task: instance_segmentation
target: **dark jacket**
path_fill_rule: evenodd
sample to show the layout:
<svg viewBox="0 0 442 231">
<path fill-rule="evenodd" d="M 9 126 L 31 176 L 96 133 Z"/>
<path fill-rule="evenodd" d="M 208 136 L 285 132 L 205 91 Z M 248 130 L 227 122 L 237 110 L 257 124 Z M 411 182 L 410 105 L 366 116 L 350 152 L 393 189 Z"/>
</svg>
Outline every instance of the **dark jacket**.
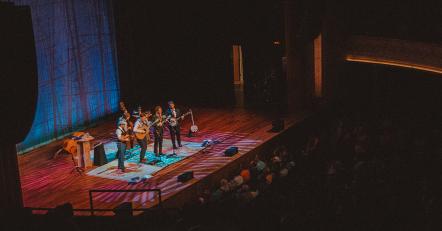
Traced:
<svg viewBox="0 0 442 231">
<path fill-rule="evenodd" d="M 166 117 L 173 117 L 173 114 L 171 109 L 169 107 L 166 112 Z M 175 119 L 176 118 L 182 117 L 180 116 L 182 115 L 180 110 L 177 108 L 175 108 L 176 115 Z M 180 122 L 179 120 L 178 123 L 178 127 L 180 123 Z"/>
</svg>

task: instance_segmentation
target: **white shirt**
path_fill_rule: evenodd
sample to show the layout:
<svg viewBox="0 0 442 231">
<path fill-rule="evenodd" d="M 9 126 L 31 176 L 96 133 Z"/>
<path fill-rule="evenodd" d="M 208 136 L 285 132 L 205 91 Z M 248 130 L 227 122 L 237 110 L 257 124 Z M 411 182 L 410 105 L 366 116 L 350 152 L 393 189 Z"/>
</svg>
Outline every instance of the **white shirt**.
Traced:
<svg viewBox="0 0 442 231">
<path fill-rule="evenodd" d="M 133 131 L 137 133 L 145 133 L 147 132 L 143 129 L 144 127 L 144 123 L 140 120 L 142 119 L 139 119 L 135 122 Z"/>
<path fill-rule="evenodd" d="M 126 129 L 119 126 L 116 131 L 116 134 L 119 141 L 125 141 L 127 140 L 123 139 L 123 131 L 127 132 L 126 131 Z"/>
</svg>

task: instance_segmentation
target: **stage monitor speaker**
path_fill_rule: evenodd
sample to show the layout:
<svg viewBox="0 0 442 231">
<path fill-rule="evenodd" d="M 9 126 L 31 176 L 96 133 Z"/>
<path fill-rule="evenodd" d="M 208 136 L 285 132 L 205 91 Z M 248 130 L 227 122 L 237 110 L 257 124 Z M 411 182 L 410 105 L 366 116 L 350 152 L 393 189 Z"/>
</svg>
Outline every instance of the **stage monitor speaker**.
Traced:
<svg viewBox="0 0 442 231">
<path fill-rule="evenodd" d="M 132 203 L 130 202 L 124 202 L 122 203 L 113 209 L 114 214 L 117 216 L 124 216 L 129 217 L 127 216 L 132 216 Z"/>
<path fill-rule="evenodd" d="M 193 178 L 193 171 L 188 171 L 186 172 L 185 172 L 181 174 L 177 177 L 178 182 L 182 182 L 183 183 Z"/>
<path fill-rule="evenodd" d="M 94 148 L 94 163 L 92 163 L 96 166 L 101 166 L 108 163 L 108 162 L 107 158 L 105 154 L 104 144 L 102 143 L 98 145 Z"/>
<path fill-rule="evenodd" d="M 274 132 L 279 132 L 283 130 L 284 128 L 284 120 L 282 119 L 277 119 L 272 121 L 272 129 L 269 131 Z"/>
<path fill-rule="evenodd" d="M 73 211 L 73 207 L 71 203 L 67 203 L 60 205 L 56 206 L 53 210 L 49 211 L 48 214 L 59 217 L 59 218 L 62 217 L 69 218 L 73 216 L 74 215 Z"/>
<path fill-rule="evenodd" d="M 228 156 L 230 157 L 238 153 L 238 147 L 232 146 L 225 150 L 224 154 L 226 155 L 224 156 Z"/>
</svg>

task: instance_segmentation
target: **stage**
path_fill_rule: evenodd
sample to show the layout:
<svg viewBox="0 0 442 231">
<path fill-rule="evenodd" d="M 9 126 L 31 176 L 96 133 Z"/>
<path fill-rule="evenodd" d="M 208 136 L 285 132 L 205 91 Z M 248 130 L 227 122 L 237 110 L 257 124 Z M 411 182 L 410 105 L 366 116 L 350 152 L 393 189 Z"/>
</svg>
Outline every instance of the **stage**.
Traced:
<svg viewBox="0 0 442 231">
<path fill-rule="evenodd" d="M 161 189 L 163 206 L 174 207 L 182 205 L 195 197 L 196 192 L 217 185 L 220 179 L 228 176 L 237 171 L 242 162 L 247 161 L 259 153 L 260 147 L 276 139 L 280 133 L 269 132 L 273 116 L 246 110 L 234 109 L 201 109 L 194 109 L 195 121 L 199 128 L 194 137 L 186 137 L 190 124 L 189 119 L 185 119 L 181 127 L 182 133 L 183 146 L 173 155 L 173 150 L 166 129 L 164 143 L 166 156 L 162 157 L 164 163 L 155 166 L 138 163 L 137 147 L 130 151 L 125 162 L 128 171 L 122 174 L 117 174 L 115 168 L 116 160 L 112 161 L 115 149 L 112 142 L 115 129 L 115 120 L 109 120 L 102 122 L 91 128 L 83 130 L 95 137 L 95 142 L 101 142 L 105 144 L 106 154 L 110 161 L 107 165 L 90 167 L 81 175 L 76 172 L 72 172 L 73 163 L 70 155 L 65 154 L 52 158 L 53 154 L 61 147 L 61 141 L 56 141 L 25 154 L 18 156 L 24 206 L 34 208 L 51 208 L 68 202 L 72 204 L 75 209 L 89 209 L 89 190 Z M 106 192 L 94 194 L 94 208 L 103 209 L 111 209 L 124 202 L 132 202 L 134 208 L 149 208 L 158 204 L 158 199 L 155 192 L 128 192 L 122 193 Z M 285 130 L 299 123 L 307 117 L 309 113 L 299 113 L 285 117 Z M 187 171 L 193 171 L 194 178 L 184 183 L 177 182 L 177 176 Z M 231 157 L 225 157 L 224 150 L 231 146 L 239 147 L 239 153 Z M 200 144 L 209 139 L 215 142 L 211 145 L 204 147 Z M 75 215 L 91 215 L 87 211 L 76 211 Z M 112 212 L 95 213 L 110 216 Z M 153 151 L 150 144 L 147 152 Z M 153 157 L 148 152 L 148 159 Z"/>
</svg>

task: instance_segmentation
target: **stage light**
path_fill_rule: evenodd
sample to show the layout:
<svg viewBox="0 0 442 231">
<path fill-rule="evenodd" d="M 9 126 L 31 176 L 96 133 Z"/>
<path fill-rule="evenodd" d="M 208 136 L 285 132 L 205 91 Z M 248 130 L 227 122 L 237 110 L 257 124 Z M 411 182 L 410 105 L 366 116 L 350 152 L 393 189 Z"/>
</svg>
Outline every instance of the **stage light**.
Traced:
<svg viewBox="0 0 442 231">
<path fill-rule="evenodd" d="M 228 148 L 224 151 L 225 156 L 227 156 L 231 157 L 236 154 L 237 154 L 239 149 L 237 148 L 239 147 L 233 146 L 232 146 Z"/>
<path fill-rule="evenodd" d="M 273 41 L 273 44 L 276 45 L 280 45 L 281 43 L 282 42 L 275 40 L 277 41 Z"/>
<path fill-rule="evenodd" d="M 122 203 L 113 209 L 113 213 L 116 215 L 114 216 L 127 217 L 134 215 L 132 213 L 133 209 L 132 204 L 131 202 L 124 202 Z"/>
<path fill-rule="evenodd" d="M 221 143 L 221 141 L 209 139 L 206 139 L 205 141 L 204 139 L 201 145 L 201 147 L 206 147 L 217 144 Z"/>
<path fill-rule="evenodd" d="M 177 177 L 177 181 L 183 183 L 184 183 L 194 178 L 194 174 L 193 171 L 189 171 L 185 172 L 181 174 Z"/>
<path fill-rule="evenodd" d="M 210 145 L 211 143 L 212 145 L 212 140 L 211 139 L 207 139 L 202 141 L 204 142 L 201 144 L 201 147 L 206 147 Z"/>
</svg>

